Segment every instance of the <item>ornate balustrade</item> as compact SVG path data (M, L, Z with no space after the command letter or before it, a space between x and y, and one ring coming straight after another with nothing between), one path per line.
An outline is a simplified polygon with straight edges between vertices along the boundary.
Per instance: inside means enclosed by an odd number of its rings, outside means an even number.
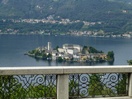
M37 67L0 67L0 99L70 99L89 99L93 98L110 99L128 99L132 98L132 67L130 66L77 66L47 67L39 67L35 66Z

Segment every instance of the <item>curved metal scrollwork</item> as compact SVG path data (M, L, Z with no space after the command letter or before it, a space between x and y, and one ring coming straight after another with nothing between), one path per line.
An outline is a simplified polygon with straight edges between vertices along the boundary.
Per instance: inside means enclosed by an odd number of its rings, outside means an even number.
M128 94L128 74L111 73L107 73L105 74L71 74L69 77L69 93L70 97L96 97L100 96L104 97L111 96L119 96L123 95L123 96ZM56 75L17 75L15 76L0 76L0 99L18 99L18 97L21 99L28 99L32 98L39 99L56 97Z
M43 84L45 82L44 77L44 75L40 75L38 76L37 76L35 81L36 81L37 84Z
M56 95L56 75L18 75L14 76L0 76L0 99L18 99L19 96L19 99L25 99L32 98L39 99L37 98L41 99L49 97L54 97L55 99Z
M71 84L70 85L70 93L71 97L74 95L76 95L78 97L93 97L100 96L104 97L111 96L116 96L127 95L128 93L128 74L111 73L106 73L108 74L74 74L70 75L69 79L70 81L68 82L72 83L71 82L73 83ZM73 89L77 89L75 90L73 92ZM74 85L75 83L76 85L76 86ZM77 94L74 94L75 92Z

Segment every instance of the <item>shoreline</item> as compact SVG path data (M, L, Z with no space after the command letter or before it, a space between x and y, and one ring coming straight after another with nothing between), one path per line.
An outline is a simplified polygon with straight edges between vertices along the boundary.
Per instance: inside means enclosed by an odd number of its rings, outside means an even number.
M2 35L22 35L26 36L27 34L27 36L32 35L36 35L49 36L67 36L80 37L87 37L100 38L126 38L131 39L132 37L132 36L130 37L119 36L117 35L118 36L114 35L102 36L88 35L78 35L64 34L40 34L34 33L36 34L26 33L15 33L17 34L9 33L0 33L0 37Z

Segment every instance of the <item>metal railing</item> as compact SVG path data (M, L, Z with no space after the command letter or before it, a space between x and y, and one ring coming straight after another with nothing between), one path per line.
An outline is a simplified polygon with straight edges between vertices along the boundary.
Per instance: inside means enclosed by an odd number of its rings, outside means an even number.
M126 99L127 98L132 98L132 67L130 66L72 66L52 67L39 67L35 66L37 67L0 67L0 99L70 99L78 99L89 98L87 99L94 98L103 98L107 99L110 97L119 99L122 98Z

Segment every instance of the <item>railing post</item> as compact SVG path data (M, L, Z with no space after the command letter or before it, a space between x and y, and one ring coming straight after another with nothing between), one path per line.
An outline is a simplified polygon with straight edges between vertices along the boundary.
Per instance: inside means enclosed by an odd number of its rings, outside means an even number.
M69 99L69 82L68 84L69 78L68 80L69 76L70 75L57 75L57 99Z
M132 98L132 73L130 73L129 78L129 97Z

